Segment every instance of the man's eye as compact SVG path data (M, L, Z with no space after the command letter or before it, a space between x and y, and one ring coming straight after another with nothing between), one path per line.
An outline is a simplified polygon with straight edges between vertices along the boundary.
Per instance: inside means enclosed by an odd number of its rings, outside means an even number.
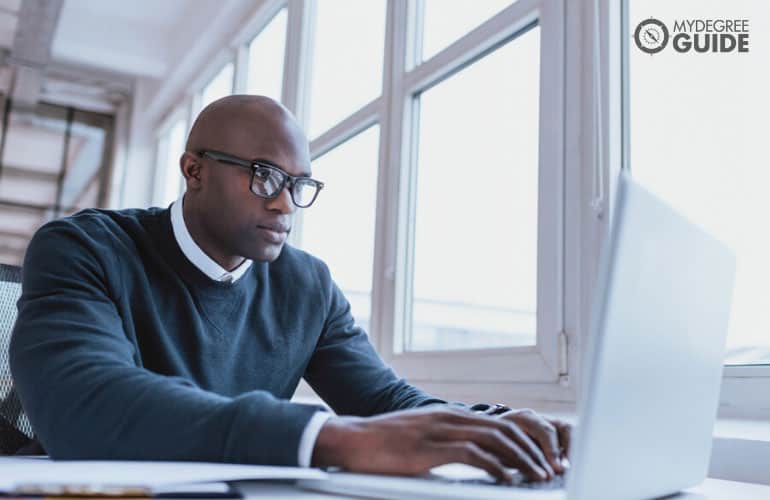
M255 177L260 180L264 182L268 180L269 179L271 175L271 171L269 169L262 167L263 168L257 167L255 171Z

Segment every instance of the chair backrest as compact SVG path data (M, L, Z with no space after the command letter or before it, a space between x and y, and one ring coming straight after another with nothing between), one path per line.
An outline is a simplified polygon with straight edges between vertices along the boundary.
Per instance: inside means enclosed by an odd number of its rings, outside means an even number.
M11 335L17 315L16 303L21 293L21 268L0 263L0 455L14 454L20 449L30 443L34 436L29 421L24 412L19 399L14 389L9 364L9 347Z

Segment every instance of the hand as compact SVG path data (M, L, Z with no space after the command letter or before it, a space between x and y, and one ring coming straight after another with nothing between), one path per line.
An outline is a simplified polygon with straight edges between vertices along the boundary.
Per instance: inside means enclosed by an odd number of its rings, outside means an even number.
M468 464L483 469L498 480L510 483L512 479L508 467L519 469L528 478L536 480L550 479L555 473L539 446L514 421L474 413L468 410L443 405L400 411L370 418L350 417L334 417L328 420L319 433L313 453L312 464L317 467L340 466L352 472L413 475L426 473L435 466L456 462Z
M498 418L515 423L520 428L539 446L553 470L560 474L564 473L570 466L568 458L571 434L571 425L561 420L545 417L530 409L510 410L498 416Z

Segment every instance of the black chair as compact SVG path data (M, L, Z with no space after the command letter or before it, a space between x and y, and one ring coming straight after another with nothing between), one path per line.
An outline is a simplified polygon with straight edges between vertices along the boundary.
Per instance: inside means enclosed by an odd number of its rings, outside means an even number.
M14 389L9 366L9 348L10 338L17 315L16 303L21 293L21 268L0 263L0 455L10 455L15 454L32 443L34 436L30 423L24 412L19 399Z

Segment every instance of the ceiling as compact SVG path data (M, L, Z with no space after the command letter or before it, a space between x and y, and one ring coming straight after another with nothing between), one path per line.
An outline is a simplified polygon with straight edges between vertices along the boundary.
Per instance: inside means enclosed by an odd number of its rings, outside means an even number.
M129 2L114 0L0 0L0 94L11 97L14 112L9 117L4 149L0 158L0 262L19 264L29 239L36 229L52 215L52 211L32 208L50 206L56 202L58 191L68 200L81 199L79 204L94 205L98 191L98 174L93 165L99 165L106 135L103 131L86 127L72 127L69 144L66 176L60 176L64 142L62 117L42 118L26 111L36 109L41 101L110 114L129 97L136 79L164 80L222 7L220 0L133 0Z

